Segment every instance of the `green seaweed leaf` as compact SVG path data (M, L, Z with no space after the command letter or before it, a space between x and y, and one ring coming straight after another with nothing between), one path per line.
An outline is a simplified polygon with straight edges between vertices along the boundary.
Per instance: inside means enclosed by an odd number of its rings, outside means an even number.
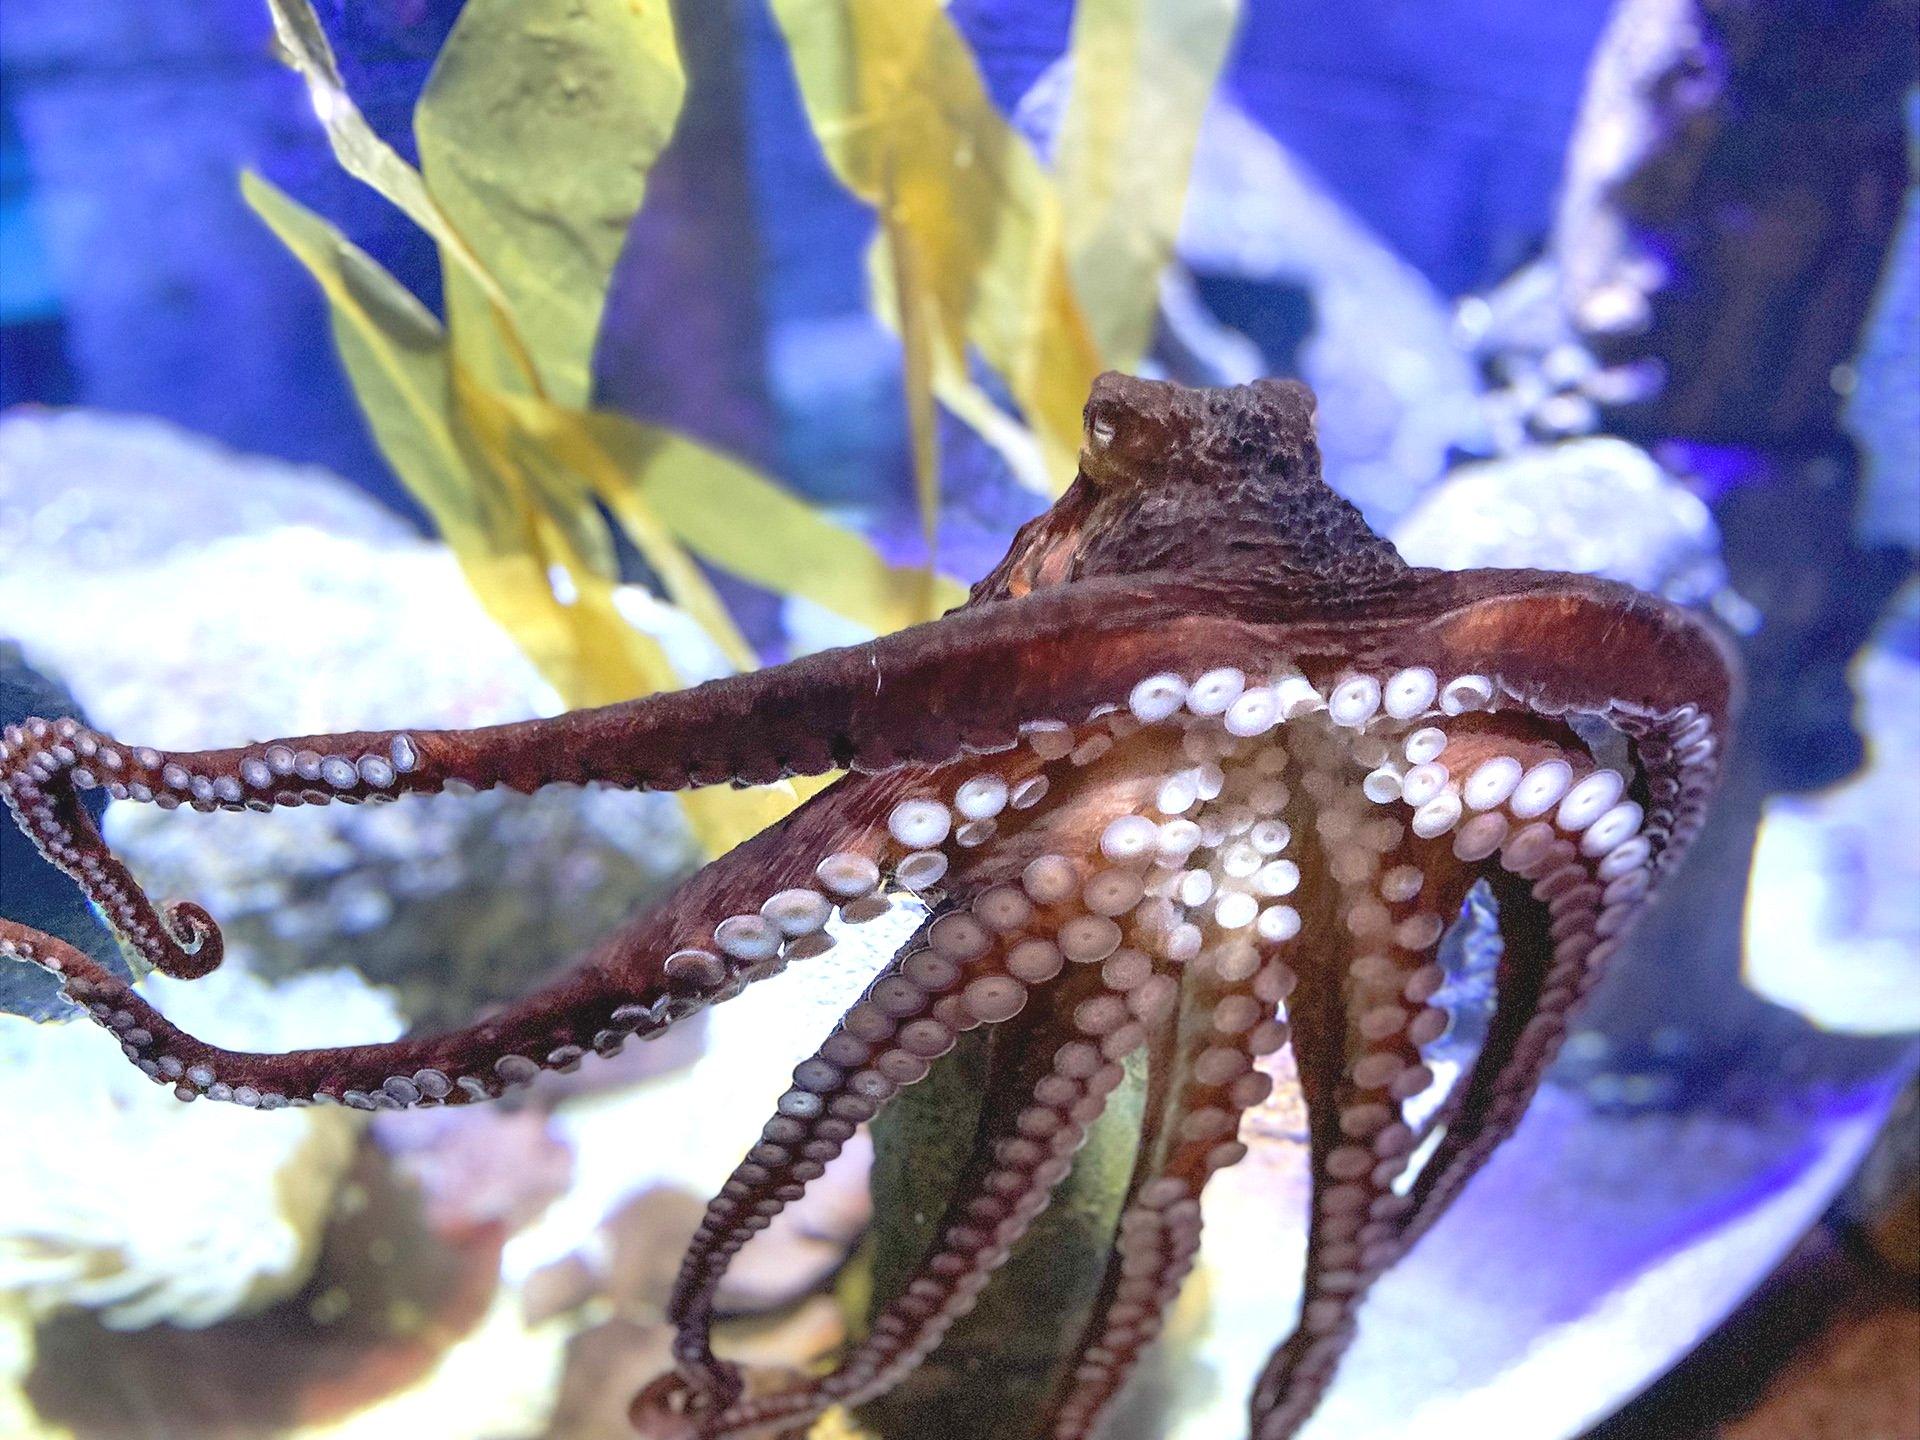
M1135 369L1152 341L1160 275L1172 254L1201 122L1239 19L1239 0L1079 0L1071 39L1072 87L1055 148L1054 167L1072 281L1106 366Z
M240 179L243 197L319 285L328 303L333 336L377 444L456 550L466 549L489 528L482 496L473 489L449 419L451 383L443 328L414 296L330 225L255 173L245 172Z
M436 241L450 276L457 273L483 297L494 314L497 333L513 366L525 375L533 375L532 362L521 345L505 293L430 196L420 174L372 130L346 90L327 36L307 0L267 0L280 57L304 79L314 111L342 168L390 201Z
M545 395L560 404L584 407L591 392L590 363L611 273L644 193L647 175L677 122L686 88L667 0L469 0L438 57L413 119L426 189L436 210L498 284ZM497 319L484 287L458 272L447 283L448 322L464 352ZM519 376L509 366L492 368L493 383L509 386Z
M898 216L892 182L888 183L881 213L886 240L883 248L893 264L894 288L903 353L903 384L907 403L916 499L927 551L926 583L933 584L937 564L941 490L937 418L934 394L934 332L937 322L931 311L933 297L912 263L915 249Z
M616 464L620 484L601 491L601 498L623 522L631 504L642 500L681 541L710 564L764 588L806 599L879 635L919 622L964 601L966 588L952 578L889 564L865 537L825 517L820 511L739 461L674 432L603 412L585 418L586 429Z
M325 289L342 358L381 450L434 518L481 597L571 705L605 703L680 683L660 644L621 611L612 521L639 550L669 597L737 667L754 657L696 559L768 589L805 598L879 633L921 620L964 599L963 587L933 571L940 489L934 396L986 437L1034 489L1057 490L1074 468L1081 400L1104 358L1135 359L1150 335L1155 281L1171 245L1195 132L1236 15L1231 0L1208 0L1190 24L1171 0L1085 0L1075 25L1075 81L1057 183L992 104L966 46L937 0L774 0L813 124L840 178L882 213L871 268L876 309L895 318L903 340L916 495L930 554L926 569L889 565L869 542L735 459L661 428L590 411L591 360L609 281L650 172L678 117L686 88L665 0L468 0L414 115L424 171L416 171L372 131L346 92L331 48L307 0L268 0L281 50L303 78L340 164L406 212L440 247L448 315L446 327L329 225L251 176L247 196ZM687 802L706 843L718 849L772 819L793 796L701 796ZM1019 414L1003 411L973 375L975 356L998 375Z
M488 613L508 631L569 706L599 705L678 686L681 680L659 640L634 626L618 605L606 539L555 521L590 505L585 482L556 466L541 436L522 427L512 401L477 383L451 356L442 326L408 291L326 222L256 175L245 174L241 183L246 200L316 280L328 302L334 337L357 399L377 442L401 479L426 507ZM799 791L784 785L749 791L705 789L679 797L700 842L716 854L776 820L798 801ZM554 593L555 570L566 575L566 599Z
M936 389L943 396L967 385L970 347L999 375L1034 433L1053 488L1070 478L1078 449L1081 406L1101 362L1068 278L1058 200L1037 156L994 106L970 50L938 0L773 0L814 131L840 181L869 204L888 209L895 240L912 245L910 271L926 286Z

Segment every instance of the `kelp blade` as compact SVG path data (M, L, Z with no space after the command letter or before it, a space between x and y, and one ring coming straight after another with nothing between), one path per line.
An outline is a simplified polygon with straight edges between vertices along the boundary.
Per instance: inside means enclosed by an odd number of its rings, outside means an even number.
M923 570L890 565L869 541L739 461L677 433L598 412L584 418L588 432L616 465L626 489L602 493L616 516L636 501L643 502L689 549L714 566L764 588L803 598L879 634L917 623L965 601L965 586L943 575L929 583Z
M1038 158L992 102L968 47L937 0L773 0L812 125L837 176L856 194L877 208L891 200L895 234L913 243L913 265L934 298L937 377L942 385L965 378L969 346L999 375L1034 430L1056 486L1070 476L1078 446L1080 409L1101 360L1069 284L1058 204Z
M1160 275L1173 252L1199 129L1240 16L1237 0L1079 0L1070 45L1072 87L1054 149L1054 171L1073 286L1106 367L1134 370L1152 342Z
M342 168L390 201L437 242L450 283L470 285L495 313L495 331L517 368L531 374L530 363L519 344L507 297L453 225L434 203L419 173L372 130L345 89L336 60L322 26L307 0L267 0L280 57L304 79L316 115Z
M613 578L547 517L533 495L513 439L515 421L500 397L456 372L438 323L408 292L325 222L258 177L242 177L247 200L316 279L327 299L343 364L377 442L402 480L430 512L486 610L511 633L566 703L575 707L609 703L679 686L680 679L657 639L632 628L615 603ZM705 790L682 797L692 825L708 853L719 853L785 814L799 798L789 786L750 791ZM552 591L554 567L564 570L573 594L565 604Z
M934 390L935 301L914 265L915 247L902 230L890 181L880 209L886 252L894 264L894 288L903 356L903 383L909 424L916 500L927 551L926 577L931 585L938 554L941 485L938 427Z
M434 202L502 291L546 397L565 406L584 407L591 389L590 365L609 280L654 163L678 119L686 88L668 4L618 0L468 0L441 51L413 117L425 183ZM486 298L468 278L452 271L446 284L449 325L465 353L469 325L480 340L492 320ZM517 378L510 366L482 371L495 386L508 387ZM483 351L468 358L478 369Z

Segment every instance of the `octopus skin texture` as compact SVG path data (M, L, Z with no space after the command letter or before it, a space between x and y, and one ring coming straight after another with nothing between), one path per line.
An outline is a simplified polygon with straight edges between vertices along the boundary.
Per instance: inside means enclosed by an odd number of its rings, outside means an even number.
M699 872L548 987L466 1030L384 1044L267 1055L222 1051L181 1032L121 981L58 939L0 921L0 952L47 967L157 1085L259 1109L327 1103L367 1109L476 1103L644 1036L833 945L835 934L910 891L929 917L808 1059L704 1217L672 1294L676 1366L635 1400L633 1421L649 1440L797 1433L827 1408L880 1396L931 1354L1042 1212L1134 1051L1146 1056L1147 1111L1104 1282L1037 1434L1090 1438L1154 1338L1197 1253L1206 1180L1244 1156L1239 1120L1272 1089L1264 1058L1290 1045L1309 1113L1312 1194L1302 1310L1253 1388L1247 1424L1256 1440L1294 1434L1333 1377L1371 1282L1408 1249L1516 1125L1579 1004L1701 824L1727 735L1735 682L1728 648L1696 617L1610 581L1538 572L1413 569L1320 479L1309 392L1291 381L1203 391L1108 374L1093 387L1078 477L955 612L907 631L677 693L482 730L335 734L183 754L127 745L71 721L30 720L0 741L0 789L18 821L150 965L175 977L204 974L221 959L218 925L196 904L154 905L99 839L81 794L204 810L391 801L413 792L574 782L654 790L848 771L834 786ZM1019 1073L1002 1076L928 1254L830 1375L754 1395L708 1345L717 1284L740 1247L808 1186L855 1132L969 1032L1023 1015ZM1437 1106L1429 1050L1448 1028L1437 947L1477 881L1491 888L1502 941L1492 1021L1477 1056Z

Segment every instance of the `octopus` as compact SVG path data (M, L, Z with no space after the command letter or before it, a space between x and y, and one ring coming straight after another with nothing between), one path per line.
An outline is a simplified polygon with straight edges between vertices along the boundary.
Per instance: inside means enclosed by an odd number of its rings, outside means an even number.
M825 950L905 895L923 907L919 926L806 1060L698 1226L671 1300L676 1366L635 1399L633 1423L650 1440L798 1433L826 1410L878 1398L927 1360L1046 1207L1130 1062L1148 1076L1142 1133L1099 1291L1035 1431L1057 1440L1095 1436L1195 1263L1208 1177L1245 1157L1240 1120L1273 1089L1271 1057L1289 1047L1309 1117L1306 1279L1297 1321L1254 1384L1247 1421L1255 1440L1292 1436L1331 1382L1371 1284L1420 1237L1519 1121L1580 1004L1701 825L1726 740L1736 681L1728 647L1700 618L1601 578L1525 570L1413 569L1321 480L1310 392L1291 380L1200 390L1111 374L1093 386L1077 478L955 610L923 626L672 694L486 729L327 734L183 754L127 745L69 719L27 721L0 741L0 793L48 859L72 876L144 963L174 977L205 975L223 954L215 919L191 901L155 905L98 836L83 793L202 811L389 802L413 793L581 782L656 791L846 772L811 801L701 870L549 986L464 1029L381 1044L267 1055L216 1049L173 1026L126 983L59 939L0 921L0 953L45 967L159 1087L262 1110L325 1104L365 1110L475 1104L646 1036ZM731 1261L900 1091L919 1082L961 1036L1020 1019L1026 1039L993 1077L981 1125L924 1257L828 1374L767 1389L712 1351L716 1290ZM1491 1019L1478 1052L1443 1095L1431 1059L1450 1022L1438 949L1476 892L1492 903L1500 943Z

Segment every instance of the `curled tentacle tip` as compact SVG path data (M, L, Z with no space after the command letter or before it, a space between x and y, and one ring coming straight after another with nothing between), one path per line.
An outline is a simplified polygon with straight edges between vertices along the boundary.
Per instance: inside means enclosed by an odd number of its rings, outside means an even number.
M155 967L173 978L194 979L207 975L220 965L224 957L224 938L217 923L208 911L192 901L173 901L162 907L163 925L176 946L169 953L155 960Z
M701 1440L703 1420L724 1408L733 1399L714 1386L702 1387L680 1371L671 1371L654 1379L636 1395L629 1408L629 1420L643 1440ZM726 1368L725 1382L737 1394L739 1383L730 1366Z

